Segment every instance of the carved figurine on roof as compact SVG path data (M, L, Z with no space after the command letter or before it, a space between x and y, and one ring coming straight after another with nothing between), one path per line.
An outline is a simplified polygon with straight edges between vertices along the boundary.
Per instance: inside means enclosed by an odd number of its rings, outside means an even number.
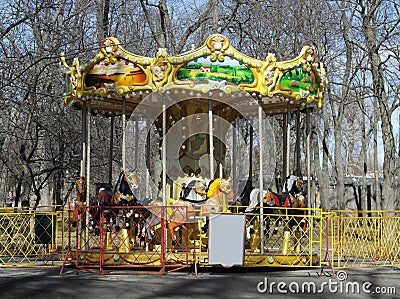
M322 63L316 63L313 49L308 46L304 46L299 56L289 61L278 62L274 54L268 54L265 61L255 59L244 54L233 48L226 37L220 34L215 34L210 36L202 47L176 56L169 56L166 49L158 49L155 58L139 56L124 49L116 38L107 38L101 43L99 53L84 66L75 58L70 68L66 62L63 53L61 57L62 64L69 74L69 87L65 99L65 105L81 108L82 99L89 98L101 109L117 109L123 96L127 100L128 113L136 106L147 93L159 91L163 92L170 89L184 89L206 93L216 89L228 94L237 91L244 91L260 98L272 98L278 95L293 103L299 103L303 105L314 104L321 108L324 88L326 81L326 74Z

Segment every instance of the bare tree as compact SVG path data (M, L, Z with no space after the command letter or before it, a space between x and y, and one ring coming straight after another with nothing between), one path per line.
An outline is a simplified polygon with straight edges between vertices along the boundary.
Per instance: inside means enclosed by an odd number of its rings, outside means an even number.
M383 145L384 152L383 171L382 198L384 208L389 210L398 207L398 203L393 200L396 187L396 171L395 167L396 159L395 141L391 119L393 113L398 106L398 101L389 98L390 92L386 92L390 87L386 79L388 74L386 70L391 59L391 53L393 49L389 48L391 39L400 34L400 4L396 1L388 1L375 0L371 1L358 1L354 8L359 12L361 27L361 32L365 40L363 44L356 44L365 51L368 56L369 69L372 79L372 90L374 97L374 101L379 105Z
M68 136L68 119L63 114L64 110L61 99L61 94L63 90L58 83L61 82L57 66L59 50L62 44L65 1L55 4L50 2L42 3L34 10L17 1L13 10L8 9L3 11L13 17L11 23L5 24L7 29L2 32L3 37L0 43L4 61L0 62L2 78L2 96L4 106L9 113L2 116L6 125L0 132L5 141L3 146L8 148L8 155L4 152L2 156L2 161L14 179L15 205L21 200L26 201L30 198L31 190L36 197L35 204L39 204L43 193L52 192L55 204L59 202L65 176L65 172L73 162L70 155L74 150L71 136ZM50 191L52 185L57 187ZM69 138L69 142L63 138Z
M188 41L193 41L197 40L194 36L195 32L201 28L207 21L212 27L212 12L215 6L213 0L208 1L205 5L194 6L194 8L190 10L189 6L178 3L168 5L166 0L160 0L153 3L143 0L139 0L147 21L147 25L151 32L152 36L156 42L159 48L166 48L173 53L176 54L180 53L188 43ZM176 14L178 7L181 12Z
M397 1L389 0L358 1L352 0L319 1L315 0L285 1L272 0L252 1L195 1L188 5L182 0L171 2L164 0L142 0L118 2L107 0L49 1L39 2L33 7L18 1L8 1L7 7L2 4L0 28L0 104L4 114L0 116L3 124L0 130L0 146L10 152L2 151L0 168L3 193L11 189L25 200L32 191L37 199L48 192L56 202L62 195L63 186L74 180L79 168L81 117L80 113L63 107L62 94L66 89L64 78L58 72L59 53L65 50L67 60L77 57L84 64L98 53L100 41L107 36L116 36L126 49L145 56L159 48L167 48L170 53L177 54L202 44L208 34L218 32L226 35L235 47L248 55L262 59L271 51L281 60L292 58L305 45L313 45L319 58L327 67L329 78L324 107L313 115L313 133L316 151L313 155L323 207L328 208L333 205L328 201L329 179L333 177L337 185L339 207L344 208L344 182L346 174L363 176L362 201L365 197L366 176L372 173L378 174L379 168L372 166L382 148L376 143L371 143L371 137L378 139L377 133L381 128L383 143L383 208L395 208L398 203L391 203L398 173L394 131L391 118L399 103L398 92L399 80L399 5ZM108 119L95 116L92 120L92 154L93 180L102 180L106 175L109 130L110 124ZM113 160L115 165L121 164L120 146L121 120L117 118ZM376 188L376 200L379 207L380 190ZM374 157L369 155L375 145ZM374 114L374 102L379 113ZM279 123L281 118L273 121Z

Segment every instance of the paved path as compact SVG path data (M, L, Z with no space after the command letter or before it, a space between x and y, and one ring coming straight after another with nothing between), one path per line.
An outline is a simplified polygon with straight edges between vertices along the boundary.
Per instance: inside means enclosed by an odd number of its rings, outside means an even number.
M321 273L321 269L307 270L280 270L265 269L252 272L222 270L210 272L201 272L196 275L186 272L176 272L165 275L124 275L113 273L103 275L91 273L83 270L78 271L72 268L65 268L61 277L59 274L60 268L29 269L25 268L0 268L0 297L9 299L18 298L38 298L42 299L69 298L117 299L136 298L301 298L400 298L400 268L387 267L376 269L351 269L340 272L336 270L337 277L332 276L332 271L327 270Z

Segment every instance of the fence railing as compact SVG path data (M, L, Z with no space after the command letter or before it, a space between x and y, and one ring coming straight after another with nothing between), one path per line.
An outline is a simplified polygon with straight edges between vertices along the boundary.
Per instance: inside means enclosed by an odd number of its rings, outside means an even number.
M195 258L194 244L190 241L196 238L196 227L192 225L185 225L173 231L174 237L170 239L166 223L170 214L187 215L186 207L124 207L83 207L69 212L72 222L68 235L68 245L67 260L80 268L98 269L100 272L107 268L132 269L151 269L158 273L162 273L172 270L193 265Z
M400 253L398 249L400 244L400 216L399 211L337 211L329 213L329 218L331 230L331 251L332 255L335 259L333 265L337 268L364 267L389 266L400 265Z
M215 225L208 215L202 215L202 211L193 211L184 206L152 207L90 207L82 206L77 209L60 211L53 207L37 210L8 208L0 209L0 267L28 267L59 266L71 263L79 268L104 270L110 268L144 270L162 273L187 267L208 266L209 250L209 225ZM400 266L400 211L333 211L325 213L317 209L296 210L292 209L269 209L268 210L245 213L245 229L241 233L224 226L228 237L244 233L243 260L240 266L255 267L260 266L283 267L327 267L338 268L392 266ZM236 207L230 215L243 215L244 208ZM212 215L217 217L218 213Z
M63 260L65 249L64 241L66 236L67 220L63 215L63 211L55 211L55 207L48 207L37 210L29 208L20 209L12 208L6 208L0 209L0 267L27 267L52 266L61 265Z

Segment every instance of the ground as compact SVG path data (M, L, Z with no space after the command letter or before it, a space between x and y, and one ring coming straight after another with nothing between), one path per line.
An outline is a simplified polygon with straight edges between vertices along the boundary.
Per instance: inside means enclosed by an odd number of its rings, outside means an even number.
M247 270L223 269L216 271L200 271L197 275L187 272L176 272L165 275L152 275L122 274L115 272L102 275L72 268L65 268L60 276L60 268L0 268L0 297L9 299L18 298L60 298L64 299L69 298L123 299L128 298L283 298L287 296L293 298L400 298L400 268L392 267L385 268L336 270L334 277L332 270L311 269L297 270L268 269L252 271Z

